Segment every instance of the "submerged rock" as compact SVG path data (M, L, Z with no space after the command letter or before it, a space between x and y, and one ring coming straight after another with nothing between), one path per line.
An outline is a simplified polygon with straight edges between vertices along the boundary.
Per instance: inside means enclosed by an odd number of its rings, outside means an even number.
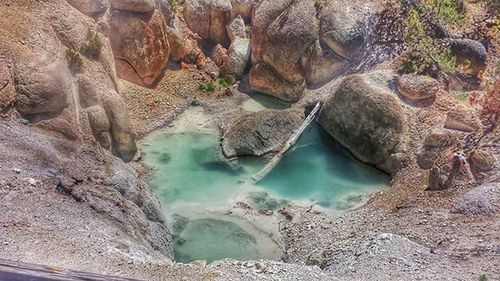
M265 110L263 111L247 115L235 121L223 135L222 144L222 151L225 156L229 158L240 156L261 156L265 154L279 150L295 129L299 127L303 119L303 113L296 110Z
M403 137L405 126L405 119L402 107L395 95L380 87L364 75L352 75L343 80L333 95L325 104L319 118L320 125L333 137L349 150L355 157L364 162L375 166L389 173L395 173L399 166L397 157L398 147Z

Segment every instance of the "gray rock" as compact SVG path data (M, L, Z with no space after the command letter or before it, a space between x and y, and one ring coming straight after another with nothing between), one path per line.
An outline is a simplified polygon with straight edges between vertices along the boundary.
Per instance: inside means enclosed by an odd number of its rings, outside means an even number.
M61 57L47 54L28 64L22 63L15 64L15 72L16 88L18 93L15 105L17 110L24 115L29 115L43 113L52 113L61 112L68 104L68 96L73 90L71 82L71 74L65 59Z
M227 33L230 40L232 42L238 37L243 38L247 38L246 28L245 23L242 17L238 15L238 16L233 19L227 26Z
M457 213L467 215L494 214L498 214L500 211L500 183L489 183L475 188L466 193L465 195L456 202L452 210L453 213Z
M470 61L472 63L472 67L476 69L484 69L486 65L487 55L487 51L483 44L478 41L469 39L454 39L450 42L450 46L453 54L457 57L457 61L460 63L466 60Z
M226 74L234 75L239 78L244 72L246 68L250 58L250 41L249 39L237 37L233 42L228 50L228 54L227 58L223 63L221 69L221 73Z
M109 0L67 0L70 5L71 5L82 13L88 16L94 16L103 13L107 8L109 4Z
M265 110L259 112L244 116L234 122L223 135L222 144L222 151L225 156L229 158L240 156L261 156L265 154L279 150L296 128L300 127L303 117L303 113L296 110Z
M154 11L156 7L156 4L155 0L110 0L111 7L118 10L123 10L132 12L143 13L148 13Z
M398 152L398 145L403 138L405 127L405 119L402 107L395 95L386 89L380 88L374 81L370 81L366 75L353 75L345 78L338 87L334 94L327 100L319 117L319 123L328 133L343 145L361 161L375 166L389 173L395 173L390 164L392 155Z

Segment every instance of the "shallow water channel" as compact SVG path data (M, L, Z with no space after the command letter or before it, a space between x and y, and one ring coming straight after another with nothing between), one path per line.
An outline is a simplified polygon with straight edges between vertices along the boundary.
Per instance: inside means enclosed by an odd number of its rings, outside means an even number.
M362 203L370 192L385 187L389 181L388 176L356 160L314 122L301 137L295 147L291 149L274 170L258 183L252 182L250 177L263 167L268 159L247 158L241 159L236 163L228 163L224 160L219 148L220 138L216 132L180 125L155 132L142 142L141 147L144 161L154 169L150 183L169 214L174 241L174 256L177 261L184 262L200 259L211 261L224 258L233 258L243 260L262 258L278 259L281 253L280 244L274 237L263 228L257 226L255 218L247 220L243 217L228 216L227 212L237 201L242 201L255 209L277 210L286 206L289 202L310 204L314 202L325 209L336 210L345 210ZM184 124L192 110L188 110L176 124Z

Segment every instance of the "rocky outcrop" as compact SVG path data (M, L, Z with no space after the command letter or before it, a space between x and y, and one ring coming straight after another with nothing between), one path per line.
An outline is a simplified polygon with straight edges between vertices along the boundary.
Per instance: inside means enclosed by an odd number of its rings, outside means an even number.
M67 0L69 4L70 4L78 10L84 14L88 16L95 16L105 12L109 4L109 0Z
M117 71L119 77L143 86L152 86L158 79L167 65L170 54L170 47L167 36L167 30L164 17L159 10L155 10L151 16L139 16L124 12L114 11L110 20L110 38L115 60Z
M230 13L232 8L230 0L193 0L184 2L184 17L189 28L203 39L227 46L228 40L226 29L226 25L230 18Z
M276 89L288 84L307 83L314 86L326 82L342 73L361 52L366 42L371 12L366 3L348 2L339 3L333 0L320 3L302 0L292 2L272 1L264 1L256 9L252 24L252 61L255 66L263 62L272 69L276 77L273 82L280 81L282 85L271 84L262 86L262 80L257 86L250 80L250 86L255 90L286 100L291 100L286 97L282 97ZM302 95L295 95L294 102ZM254 75L260 69L252 69Z
M294 131L299 127L303 119L303 113L296 110L266 110L245 116L235 121L227 130L224 134L222 141L222 151L225 156L229 158L240 156L261 156L265 154L278 151Z
M377 167L389 173L394 174L400 166L397 153L402 150L401 145L405 130L405 118L402 107L396 96L377 82L372 80L366 75L353 75L345 78L338 87L333 95L327 100L319 117L319 123L327 132L349 150L355 157L364 162Z
M15 71L16 88L18 92L15 105L17 110L23 115L29 115L45 113L60 113L64 108L68 106L68 97L74 91L71 82L71 73L65 60L61 55L55 54L47 53L41 57L28 63L20 63L16 64Z
M420 100L432 98L436 96L440 89L440 85L438 81L430 77L426 76L421 76L414 74L406 74L398 78L396 83L398 91L402 96L411 100Z

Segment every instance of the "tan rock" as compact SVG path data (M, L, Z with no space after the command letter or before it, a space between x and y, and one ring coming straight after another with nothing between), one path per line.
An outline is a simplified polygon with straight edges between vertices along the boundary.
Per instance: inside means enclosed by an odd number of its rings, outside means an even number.
M270 95L282 100L292 102L296 102L302 97L305 86L305 81L303 80L295 82L290 82L281 77L272 67L264 63L260 62L252 66L249 75L249 81L251 89L262 93Z
M247 35L245 23L242 17L238 15L238 16L233 19L227 26L227 33L230 40L232 42L238 37L243 38L247 38L248 36Z
M235 75L233 76L239 77L243 74L246 68L250 58L250 41L249 39L237 37L233 42L230 47L228 51L228 57L224 62L221 68L221 73L226 74Z
M475 149L470 153L469 158L470 161L473 167L481 171L490 171L496 168L498 164L496 158L492 153L482 149Z
M110 35L111 43L116 63L117 73L119 77L134 83L145 86L150 86L154 84L160 76L167 65L170 54L170 48L167 36L167 30L162 13L157 10L149 17L139 17L133 14L117 11L113 12L110 21Z
M406 74L398 78L396 83L397 89L401 95L409 99L414 100L420 100L427 99L435 97L438 93L440 89L440 85L438 81L428 76L424 76L413 74Z

